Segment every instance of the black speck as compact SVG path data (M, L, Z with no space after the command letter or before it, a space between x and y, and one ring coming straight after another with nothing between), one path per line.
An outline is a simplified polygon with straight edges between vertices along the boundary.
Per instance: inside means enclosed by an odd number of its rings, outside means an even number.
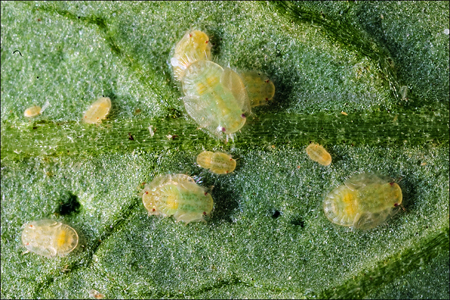
M129 137L127 138L132 141L134 141L134 137L132 136L130 132L128 134Z

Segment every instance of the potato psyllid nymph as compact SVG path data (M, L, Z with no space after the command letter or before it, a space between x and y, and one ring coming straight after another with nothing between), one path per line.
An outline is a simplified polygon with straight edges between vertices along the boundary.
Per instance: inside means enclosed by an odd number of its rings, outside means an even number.
M397 183L390 182L386 179L381 178L376 175L368 173L363 173L351 177L346 181L344 185L339 186L327 195L324 201L324 211L327 218L333 223L343 226L349 226L359 229L369 229L377 226L386 220L402 202L402 193L401 189Z
M227 67L223 68L223 73L221 77L221 82L225 88L227 88L232 93L236 100L243 113L247 114L251 114L251 104L248 96L246 87L241 76L238 73Z
M29 118L32 117L39 115L41 112L41 107L39 106L34 106L27 108L24 113L24 116Z
M211 60L211 43L209 43L209 37L202 31L195 30L186 33L180 41L176 44L174 54L170 61L170 63L173 69L174 77L178 81L182 79L184 75L186 70L189 65L198 60Z
M43 113L48 106L50 105L48 101L46 101L42 108L39 106L34 106L27 108L24 112L24 116L28 118L34 117L38 115Z
M143 204L148 211L149 215L161 215L165 217L173 216L178 221L182 221L188 223L193 222L204 221L204 216L209 215L213 208L213 200L210 194L205 191L205 189L200 186L189 176L181 174L175 175L158 175L148 186L147 184L142 193Z
M245 85L249 100L252 107L263 105L266 105L273 97L275 93L275 87L273 83L266 75L259 72L253 71L246 72L242 72L241 74L243 81Z
M202 127L206 129L215 135L220 136L223 134L228 135L238 131L245 123L246 117L243 111L244 107L249 107L245 102L245 97L239 98L240 93L236 91L230 91L226 84L232 84L235 78L231 70L224 72L223 68L211 61L196 61L187 68L185 75L182 80L183 90L186 96L183 98L186 110L191 117Z
M308 156L309 156L311 160L315 161L324 166L327 166L331 164L332 160L331 156L324 148L324 147L320 145L315 143L311 143L306 149L306 152Z
M219 174L226 174L230 173L234 171L236 166L236 161L229 155L225 153L217 152L214 153L209 151L204 151L197 156L197 162L202 168L209 169L214 173Z
M111 102L110 98L106 97L101 97L92 104L90 106L86 112L85 113L82 119L85 123L93 124L98 123L102 121L102 119L105 119L109 112L111 108Z
M28 250L42 256L51 257L67 255L75 249L78 244L78 240L79 240L77 232L71 227L63 223L48 219L42 219L44 220L33 221L24 225L24 229L22 235L22 243Z

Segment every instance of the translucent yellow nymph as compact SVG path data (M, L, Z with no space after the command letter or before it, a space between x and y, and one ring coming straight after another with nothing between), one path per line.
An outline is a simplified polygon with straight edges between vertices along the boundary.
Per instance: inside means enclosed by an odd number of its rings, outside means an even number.
M27 108L24 113L24 116L27 117L33 117L39 115L41 112L41 107L39 106L34 106Z
M217 136L229 135L237 131L242 128L246 121L246 117L245 112L250 109L248 98L243 85L238 74L229 68L224 69L216 63L209 61L200 60L193 63L187 68L185 75L182 80L183 91L185 95L183 99L187 112L201 127L206 129Z
M24 116L28 118L34 117L38 115L43 113L46 109L50 105L48 101L46 101L42 108L39 106L33 106L26 109L24 113Z
M187 32L180 41L176 44L174 54L170 61L170 63L173 69L174 77L178 81L182 79L184 75L185 71L189 65L198 60L211 60L211 43L209 42L209 38L204 32L196 30L192 30L194 31Z
M397 183L391 182L374 174L368 173L362 173L349 178L344 185L339 186L327 195L324 201L324 211L327 218L333 223L343 226L349 226L359 229L369 229L377 226L385 221L398 207L402 202L402 193L401 189Z
M106 97L101 97L92 104L85 113L82 119L85 123L93 124L97 123L101 123L102 119L105 119L109 112L111 108L111 102L110 98Z
M241 72L242 79L245 85L249 100L252 107L263 105L266 105L269 101L273 99L275 92L275 87L272 81L264 74L260 72L253 71Z
M74 250L78 244L78 240L79 240L77 232L71 227L63 223L48 219L42 219L44 220L33 221L25 224L22 236L22 243L28 250L42 256L50 257L61 256L65 256Z
M203 216L210 215L213 208L213 200L211 196L204 188L200 186L189 176L182 174L174 175L158 175L150 184L146 185L142 193L143 204L148 211L149 215L161 215L165 217L169 217L173 215L176 220L188 223L192 222L205 221Z
M323 146L320 145L315 143L311 143L306 149L307 154L311 160L315 161L324 166L327 166L331 164L332 159L330 154L325 150Z
M236 161L229 155L225 153L219 152L204 151L197 156L197 162L202 168L209 169L214 173L219 174L227 174L233 172L236 166Z

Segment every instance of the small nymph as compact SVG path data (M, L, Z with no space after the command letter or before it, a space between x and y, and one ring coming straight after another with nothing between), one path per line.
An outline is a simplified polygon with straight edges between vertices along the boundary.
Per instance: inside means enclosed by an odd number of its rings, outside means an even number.
M234 171L236 166L236 161L229 155L225 153L219 152L204 151L197 156L197 162L200 167L207 169L216 174L226 174L230 173Z
M192 30L194 31L187 32L180 41L176 44L173 56L170 60L170 63L173 69L174 78L179 81L183 78L185 72L189 65L198 60L211 60L211 43L209 42L209 38L204 32L196 30Z
M320 145L315 143L311 143L306 149L307 154L311 160L315 161L324 166L328 166L331 164L332 160L331 155L325 150L323 146Z
M264 105L267 105L269 101L273 99L275 92L275 87L273 83L266 75L259 72L253 71L248 71L241 74L243 81L245 85L249 100L252 107Z
M111 102L110 98L106 97L101 97L92 104L85 113L82 119L85 123L93 124L102 122L102 119L105 119L107 115L108 115L111 108Z
M60 256L64 256L70 253L77 247L79 238L77 232L71 227L63 223L48 219L42 219L44 220L33 221L25 224L22 236L22 243L28 250L42 256L51 257Z
M245 111L249 109L248 99L242 86L242 94L237 87L240 77L235 72L228 68L223 69L221 66L211 61L200 60L193 63L188 67L182 80L182 85L185 96L183 99L187 112L201 127L206 129L213 134L220 137L231 135L241 129L246 122Z
M325 197L324 204L324 211L327 218L333 223L343 226L347 226L359 229L368 229L373 228L384 222L390 215L397 211L402 202L402 191L398 184L370 173L363 173L351 177L342 185L336 188Z
M43 113L45 109L49 106L49 102L47 100L46 102L42 108L39 106L33 106L26 109L24 113L24 116L28 118L34 117L38 115Z
M210 215L213 208L213 200L210 194L202 187L197 184L192 177L182 174L174 175L158 175L150 184L146 185L142 193L143 204L148 211L148 215L161 215L164 217L169 217L173 215L176 220L185 222L187 224L191 222L205 221L203 216Z

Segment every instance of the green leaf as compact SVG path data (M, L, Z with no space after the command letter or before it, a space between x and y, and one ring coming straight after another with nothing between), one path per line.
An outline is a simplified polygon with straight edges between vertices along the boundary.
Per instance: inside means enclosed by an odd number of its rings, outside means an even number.
M1 294L2 298L87 298L92 289L112 298L448 298L449 250L449 69L448 2L24 2L1 2L1 163L2 167L1 188ZM224 143L203 132L185 112L181 92L171 76L168 60L172 48L188 29L201 29L210 35L215 62L240 70L264 71L275 83L276 93L271 105L256 108L235 140ZM368 231L355 231L331 224L322 213L322 202L326 194L352 175L364 171L381 173L397 180L403 191L405 208L386 223ZM195 223L185 226L169 218L148 217L139 195L143 182L150 182L157 174L184 173L195 177L205 187L213 186L214 212L207 224ZM81 248L67 257L48 259L26 251L20 242L23 223L43 218L55 219L71 225L79 232ZM195 157L202 149L226 151L239 160L237 170L228 176L217 176L195 165ZM99 96L111 97L112 111L107 120L98 126L80 123L83 111ZM304 150L311 140L323 144L333 157L331 167L323 167L308 159ZM47 102L51 105L37 118L27 119L22 114L27 107ZM149 125L156 133L150 136Z

